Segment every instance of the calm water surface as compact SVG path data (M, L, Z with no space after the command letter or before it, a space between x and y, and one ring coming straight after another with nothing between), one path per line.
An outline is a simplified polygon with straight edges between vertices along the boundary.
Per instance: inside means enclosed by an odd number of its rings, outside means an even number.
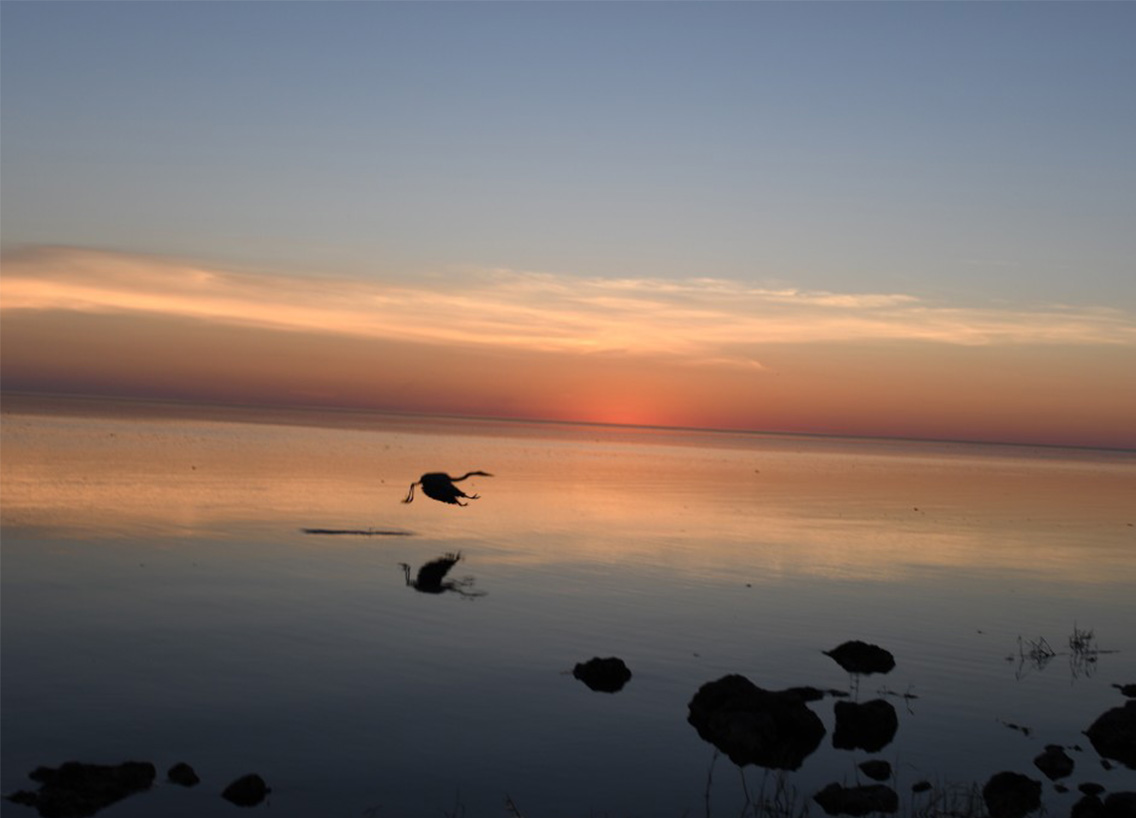
M829 731L820 748L784 780L805 798L829 782L854 783L859 763L873 756L892 762L905 804L914 781L979 782L1006 768L1043 779L1031 761L1049 743L1080 746L1069 785L1095 780L1113 791L1136 788L1136 773L1117 765L1107 771L1082 733L1100 713L1124 702L1113 683L1136 683L1136 456L1125 453L452 421L341 414L252 414L77 402L54 406L6 396L2 428L2 790L28 788L27 772L44 763L150 760L160 769L187 760L204 779L193 791L165 784L100 813L109 816L207 816L233 813L217 792L238 775L257 771L273 789L269 807L275 816L499 816L508 795L527 816L677 816L736 812L745 804L742 773L686 724L687 704L702 683L736 672L771 690L803 684L849 690L852 679L822 652L850 638L876 642L896 654L896 670L859 681L859 699L886 697L900 713L897 738L877 755L832 748L833 698L812 704ZM491 471L462 485L483 496L465 508L402 498L421 472ZM461 551L454 574L479 596L419 593L406 585L401 567ZM569 675L575 662L609 654L624 658L635 676L619 694L595 693ZM1063 655L1074 628L1091 629L1102 654L1090 665L1059 655L1042 666L1021 659L1018 641L1044 639ZM1076 800L1046 784L1046 808L1060 816ZM748 766L743 783L752 796L773 780ZM394 534L310 534L312 528ZM34 815L28 808L4 804L4 816Z

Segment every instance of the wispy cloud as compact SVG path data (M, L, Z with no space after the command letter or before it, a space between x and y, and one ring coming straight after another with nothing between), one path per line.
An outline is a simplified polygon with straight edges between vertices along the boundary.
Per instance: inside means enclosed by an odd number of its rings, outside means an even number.
M1021 344L1136 345L1136 322L1130 314L1116 308L1049 305L1028 309L959 307L932 303L904 293L839 293L753 287L740 282L710 278L680 280L585 278L508 270L467 270L414 285L376 280L274 275L215 269L171 259L72 248L40 247L7 252L0 287L0 309L71 310L94 312L141 312L279 329L442 344L487 345L539 350L660 355L760 367L759 363L736 351L774 344L878 340L919 341L958 345Z

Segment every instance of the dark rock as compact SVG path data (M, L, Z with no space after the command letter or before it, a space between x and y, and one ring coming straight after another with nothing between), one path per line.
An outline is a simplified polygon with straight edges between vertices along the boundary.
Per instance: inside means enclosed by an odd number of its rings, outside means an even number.
M863 703L841 701L835 702L835 727L833 737L833 746L838 749L863 749L869 752L877 752L893 740L898 728L898 719L894 706L884 700L878 699Z
M895 667L895 661L893 655L888 651L876 645L855 640L846 642L831 650L823 653L834 659L842 668L850 673L857 674L888 673Z
M19 804L33 807L37 804L38 797L37 793L26 790L22 790L5 797L8 801Z
M1034 758L1033 762L1036 767L1052 781L1067 777L1073 772L1075 764L1072 758L1068 756L1060 745L1047 745L1043 753Z
M1126 684L1122 685L1118 684L1114 684L1113 687L1117 688L1125 697L1132 698L1136 698L1136 684Z
M690 701L688 720L703 739L713 744L739 766L753 764L772 769L797 770L805 758L817 749L826 731L820 719L805 703L799 695L790 691L775 692L762 689L743 676L733 674L704 684Z
M1084 782L1078 786L1078 790L1083 794L1088 795L1099 795L1105 792L1105 787L1097 783L1091 782Z
M251 807L260 804L271 790L266 785L263 779L258 774L248 774L234 781L226 787L222 794L223 798L238 806Z
M1022 774L1011 772L1000 772L991 777L984 787L982 793L990 818L1020 818L1040 808L1041 783Z
M1128 700L1123 707L1113 708L1101 715L1085 732L1099 755L1119 761L1130 769L1136 769L1136 700Z
M912 785L911 789L913 793L920 793L929 791L933 789L933 785L928 780L921 780Z
M879 784L853 787L845 787L833 782L814 795L813 800L817 802L828 815L840 815L863 816L873 812L892 813L898 812L899 802L896 792L888 786Z
M1105 815L1109 818L1136 818L1136 792L1126 792L1110 793L1104 800Z
M127 762L117 765L89 764L71 761L65 763L58 768L39 767L28 776L42 785L37 792L21 791L12 796L9 800L36 808L40 816L47 818L79 818L90 815L135 793L147 790L151 787L156 774L155 766L146 762Z
M176 784L187 787L191 787L200 783L200 779L192 767L186 763L182 762L176 764L170 768L167 774L168 780Z
M875 781L884 781L890 778L892 774L892 768L889 762L877 759L863 762L859 765L859 769L869 778Z
M1103 803L1100 798L1094 795L1085 795L1075 803L1071 809L1070 818L1106 818L1105 808Z
M574 677L582 681L591 689L595 691L614 693L622 689L632 676L631 672L621 659L614 657L602 658L596 657L585 663L578 663L575 667L573 673Z

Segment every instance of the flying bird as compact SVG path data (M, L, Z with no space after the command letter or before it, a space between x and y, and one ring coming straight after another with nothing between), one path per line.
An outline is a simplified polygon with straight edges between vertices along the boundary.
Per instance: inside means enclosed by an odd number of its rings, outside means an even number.
M461 502L459 498L478 499L479 495L467 495L454 484L475 475L486 476L494 476L484 471L471 471L459 477L452 477L444 473L430 473L424 474L416 481L410 485L409 492L403 503L411 503L414 498L414 490L416 485L421 485L423 493L435 500L446 503L464 506L469 504Z

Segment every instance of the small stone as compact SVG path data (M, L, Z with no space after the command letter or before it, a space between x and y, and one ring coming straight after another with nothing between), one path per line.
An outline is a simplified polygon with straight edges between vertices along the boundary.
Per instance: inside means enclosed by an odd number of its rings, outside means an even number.
M1041 783L1024 775L1013 772L1000 772L991 777L981 792L991 818L1020 818L1040 808Z
M859 765L859 769L869 778L875 781L884 781L890 778L892 774L892 768L889 762L877 759L863 762Z
M854 640L843 643L829 652L824 650L824 654L832 658L845 670L850 673L857 674L888 673L895 667L895 660L891 653L878 645L870 644L858 640Z
M632 676L631 672L621 659L614 657L602 658L596 657L585 663L578 663L573 670L573 676L582 681L592 690L611 693L617 692L623 688Z
M173 783L186 787L191 787L200 783L200 779L192 767L188 763L180 762L171 767L167 774L168 780Z
M238 806L251 807L260 804L271 790L267 786L263 779L258 774L249 774L237 779L228 785L222 793L223 798Z
M1033 762L1036 767L1052 781L1067 777L1073 772L1075 764L1072 758L1068 756L1060 745L1047 745L1043 753L1034 758Z

